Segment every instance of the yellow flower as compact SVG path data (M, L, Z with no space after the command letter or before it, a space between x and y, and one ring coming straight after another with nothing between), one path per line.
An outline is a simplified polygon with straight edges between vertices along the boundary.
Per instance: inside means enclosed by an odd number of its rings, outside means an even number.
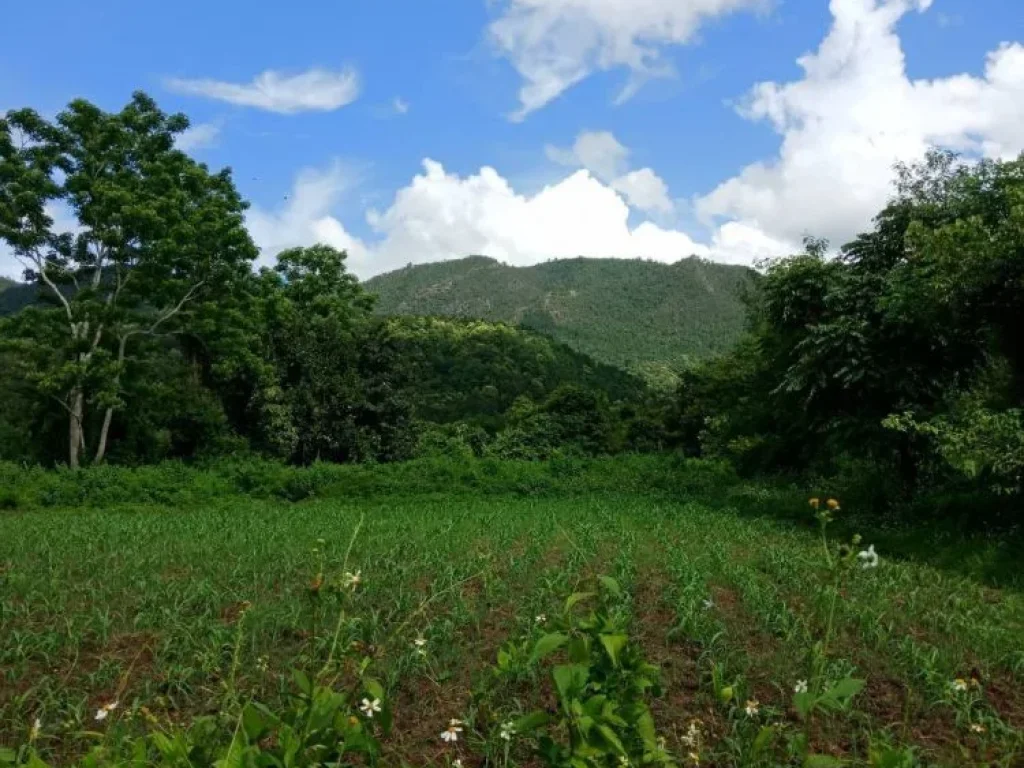
M809 499L809 503L812 508L816 510L820 508L820 499L816 497Z
M829 510L835 511L839 510L840 506L839 502L835 498L830 498L826 503Z

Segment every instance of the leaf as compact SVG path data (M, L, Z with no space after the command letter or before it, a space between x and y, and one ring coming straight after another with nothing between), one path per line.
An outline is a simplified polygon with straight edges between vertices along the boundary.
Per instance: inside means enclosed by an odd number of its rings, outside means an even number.
M0 764L14 764L17 760L17 755L13 749L5 748L0 747Z
M560 648L568 642L569 638L565 633L550 633L541 637L535 645L530 658L530 663L535 664Z
M801 718L806 720L812 712L817 702L816 695L809 691L794 694L793 699L793 704Z
M514 724L514 729L516 733L522 734L529 733L545 725L551 721L551 716L546 712L542 710L537 710L518 719Z
M645 706L643 711L636 721L636 728L644 746L645 750L652 751L658 747L654 720L649 710Z
M578 592L572 594L567 598L565 606L565 612L569 612L575 605L594 596L594 593L586 592Z
M600 576L599 580L602 586L612 595L617 598L622 598L622 591L618 582L613 578L609 576Z
M589 639L585 636L578 636L571 639L568 648L568 655L571 662L589 666L590 662L590 646Z
M626 752L621 740L609 726L602 724L597 724L597 730L598 732L606 742L615 748L618 753L624 755Z
M866 681L860 679L850 678L846 678L836 683L826 694L830 698L843 703L847 702L851 699L864 688Z
M599 637L614 666L617 667L620 665L619 658L620 653L625 647L628 641L628 636L623 634L601 634Z
M568 700L577 696L583 691L586 686L588 674L588 668L582 665L573 664L556 666L553 670L553 678L560 697L564 700Z
M752 746L752 756L757 757L763 754L771 745L775 740L777 733L774 727L768 726L763 726L754 740Z
M264 720L263 715L250 703L243 708L242 715L242 726L249 743L256 743L267 729L267 725Z
M302 671L297 669L293 669L292 674L293 680L300 691L302 693L308 697L312 695L312 685L308 676Z

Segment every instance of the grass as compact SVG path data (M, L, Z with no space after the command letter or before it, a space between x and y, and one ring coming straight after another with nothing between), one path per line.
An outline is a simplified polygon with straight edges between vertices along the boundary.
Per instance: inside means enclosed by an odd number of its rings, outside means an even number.
M374 667L395 726L380 742L384 764L528 764L534 759L524 737L505 748L498 726L532 709L554 707L545 661L503 672L495 666L499 650L532 643L547 631L536 618L561 616L565 598L608 574L622 587L619 613L633 645L661 669L663 693L650 703L667 751L687 761L691 723L698 722L702 765L788 764L787 742L806 734L811 752L863 763L883 744L904 749L908 765L1021 764L1024 721L1024 597L1014 589L1001 590L953 572L886 556L877 570L849 569L832 607L821 541L811 528L789 527L734 506L653 495L604 493L583 496L518 497L426 494L343 500L330 498L294 503L227 495L190 506L124 504L95 508L54 508L4 512L0 518L0 742L13 749L26 741L35 718L43 725L34 745L44 759L61 764L157 723L168 730L255 699L273 708L286 706L294 669L320 670L335 644ZM802 723L794 710L793 686L809 677L831 612L833 628L821 680L864 679L867 685L845 706ZM318 573L329 583L344 571L362 573L360 588L338 593L318 588ZM751 746L763 726L777 723L774 746L758 757ZM454 746L438 739L450 717L465 720L464 737ZM99 723L95 711L114 700L120 705ZM362 519L362 526L345 563L350 536ZM758 701L757 716L745 714L747 700ZM722 680L732 684L732 697L724 701ZM954 689L957 678L970 682L963 693Z

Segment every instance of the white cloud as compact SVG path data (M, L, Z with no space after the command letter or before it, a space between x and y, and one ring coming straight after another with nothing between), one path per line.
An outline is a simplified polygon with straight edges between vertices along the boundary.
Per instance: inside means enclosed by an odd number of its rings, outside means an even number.
M392 107L395 114L404 115L408 113L410 108L408 102L399 97L395 97L392 103Z
M216 142L222 127L217 123L198 123L179 134L175 142L175 148L187 153L213 146Z
M549 145L544 148L549 159L562 165L587 169L599 179L609 183L613 189L623 194L631 206L648 213L669 213L674 209L665 182L650 168L629 171L629 160L630 150L624 146L609 132L584 132L579 135L571 148L561 148Z
M571 148L564 149L549 145L545 147L545 153L549 159L562 165L585 168L604 180L609 180L624 174L628 169L629 150L618 141L611 132L589 132L585 131L579 134Z
M673 205L669 197L667 184L650 168L633 171L616 180L612 184L613 188L622 193L633 207L649 213L670 213L673 209Z
M348 68L337 71L314 68L302 73L289 75L269 69L258 75L249 83L242 84L208 79L189 79L173 78L166 81L169 88L180 93L201 96L243 106L255 107L278 113L289 114L306 111L332 111L353 102L358 96L360 87L358 73Z
M765 6L768 0L581 0L502 0L503 12L489 27L490 37L497 49L510 60L525 82L519 92L520 108L511 117L518 120L555 99L564 91L596 71L624 67L629 70L629 78L617 101L628 99L646 78L671 73L671 68L661 57L662 46L689 43L704 21L746 8Z
M663 229L650 221L633 228L629 227L629 206L614 189L583 169L529 197L518 193L494 168L484 167L477 174L465 177L447 173L440 163L426 159L423 172L397 193L392 205L384 212L371 211L367 219L382 239L368 250L366 261L352 261L359 274L374 274L407 264L458 258L471 254L488 255L516 265L528 265L549 259L582 256L607 257L644 257L670 262L693 254L709 256L709 250L682 232Z
M910 80L906 73L904 53L894 27L909 10L927 10L931 0L832 0L833 25L817 51L798 59L805 76L790 83L765 82L754 86L739 110L749 120L767 120L783 138L779 155L771 161L751 164L696 202L697 212L709 221L720 217L741 222L748 232L757 231L770 241L798 242L805 233L827 238L838 246L865 229L891 193L894 162L919 159L929 147L937 145L990 157L1010 157L1024 148L1024 45L1005 44L989 54L982 77L963 74L930 80Z
M271 266L277 253L287 248L325 243L341 250L347 250L354 259L365 257L365 248L361 242L349 234L339 220L329 212L349 186L349 180L341 164L336 162L325 171L306 169L299 174L290 193L276 212L254 205L246 215L246 225L262 253L258 264L262 266Z

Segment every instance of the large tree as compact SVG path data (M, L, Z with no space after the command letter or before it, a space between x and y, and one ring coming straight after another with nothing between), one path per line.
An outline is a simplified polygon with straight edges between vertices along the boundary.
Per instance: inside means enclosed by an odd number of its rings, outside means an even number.
M67 463L74 468L89 459L100 463L107 452L112 419L116 410L128 407L122 396L122 375L140 338L185 332L200 306L247 284L257 251L243 225L246 205L237 192L228 169L215 174L175 148L175 137L189 126L185 115L167 115L145 94L137 93L123 110L110 114L83 100L75 100L51 123L31 110L11 111L0 122L0 239L7 241L26 268L26 277L39 283L53 307L23 332L50 347L49 365L34 376L38 389L65 412L68 424ZM75 222L63 232L54 222L67 217Z

